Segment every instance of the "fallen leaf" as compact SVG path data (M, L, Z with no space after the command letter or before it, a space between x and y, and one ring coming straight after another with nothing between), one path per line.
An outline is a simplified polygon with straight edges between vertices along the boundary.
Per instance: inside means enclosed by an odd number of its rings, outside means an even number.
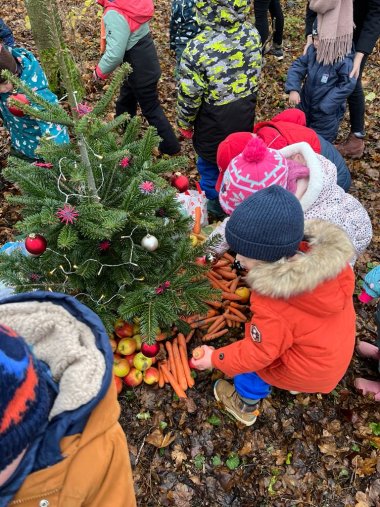
M175 444L174 449L171 453L171 456L174 461L175 461L176 467L180 467L181 466L183 461L186 460L187 460L187 456L183 451L181 447L182 446L176 445Z
M172 432L168 432L165 436L162 431L163 430L157 428L157 429L153 430L146 438L146 442L158 448L163 448L168 446L175 440L176 436L171 434L173 433Z

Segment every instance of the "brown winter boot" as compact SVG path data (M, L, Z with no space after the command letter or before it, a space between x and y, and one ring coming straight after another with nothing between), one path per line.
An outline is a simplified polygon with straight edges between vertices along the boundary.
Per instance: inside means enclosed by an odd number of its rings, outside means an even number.
M365 143L363 139L356 136L351 132L344 142L335 145L336 149L339 151L342 156L354 159L359 159L363 156Z
M250 426L254 424L259 414L258 404L250 405L247 404L240 398L233 385L224 380L218 380L214 386L214 394L217 401L223 403L225 410L231 414L237 420L247 426Z

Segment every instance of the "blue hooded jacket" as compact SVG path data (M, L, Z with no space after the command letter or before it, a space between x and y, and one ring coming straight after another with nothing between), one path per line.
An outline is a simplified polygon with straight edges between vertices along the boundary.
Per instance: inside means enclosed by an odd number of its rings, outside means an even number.
M67 410L56 415L42 427L39 434L29 447L19 466L7 482L0 487L0 507L6 507L11 499L20 488L27 476L31 473L51 466L63 460L60 449L60 442L63 437L77 434L82 432L93 410L106 395L112 379L112 373L113 357L107 333L99 317L88 308L72 297L67 295L42 291L38 291L31 293L18 294L0 300L0 305L29 302L51 303L62 307L78 321L87 325L94 335L96 347L105 359L105 371L97 395L85 404L74 410ZM40 361L49 387L52 404L59 391L59 385L54 382L49 369L46 364ZM61 350L57 346L57 353Z
M356 85L356 79L348 77L352 70L354 53L331 65L324 65L316 61L316 49L312 44L308 49L306 54L295 60L288 71L285 87L286 94L295 91L300 92L301 99L300 108L306 115L307 126L313 129L321 136L332 143L335 139L345 110L346 99L353 91Z
M12 47L16 44L15 43L12 30L5 23L1 17L0 20L0 38L7 46Z
M16 151L31 159L35 159L39 157L35 152L40 143L41 136L51 137L58 144L69 143L69 138L67 129L63 126L39 120L26 115L22 117L14 116L9 110L7 106L7 101L12 93L0 93L0 112L4 122L5 126L10 133L12 146ZM48 87L48 81L39 63L32 53L23 48L8 48L21 67L20 79L27 85L32 88L35 92L50 103L57 104L58 100L56 96ZM31 105L39 110L41 108L32 102Z

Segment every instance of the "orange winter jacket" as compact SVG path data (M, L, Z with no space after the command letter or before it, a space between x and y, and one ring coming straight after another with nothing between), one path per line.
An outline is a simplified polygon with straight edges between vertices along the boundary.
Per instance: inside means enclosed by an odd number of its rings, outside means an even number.
M120 408L117 402L114 381L111 385L106 395L92 412L85 427L83 433L65 437L61 441L61 450L66 459L50 467L31 474L26 478L22 486L8 506L21 505L25 507L47 506L54 507L136 507L131 467L128 454L125 435L118 421Z
M353 305L354 274L348 262L354 255L353 246L343 230L332 224L321 221L311 221L305 223L305 235L309 241L310 249L305 253L301 253L293 259L287 259L272 263L260 262L248 273L247 280L252 289L251 301L252 319L246 326L245 338L213 352L212 361L214 366L230 376L248 372L256 372L264 381L278 388L297 391L327 393L334 389L347 370L353 353L355 337L355 313Z

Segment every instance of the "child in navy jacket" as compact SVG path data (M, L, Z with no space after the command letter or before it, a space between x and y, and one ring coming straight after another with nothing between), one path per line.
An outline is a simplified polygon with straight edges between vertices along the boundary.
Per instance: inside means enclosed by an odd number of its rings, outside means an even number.
M289 95L289 103L301 109L306 114L307 126L313 129L321 136L332 143L335 139L345 110L347 97L352 93L356 85L356 78L349 78L353 67L354 52L328 66L317 61L318 33L316 27L313 27L313 43L308 49L306 53L293 62L288 72L285 90Z

